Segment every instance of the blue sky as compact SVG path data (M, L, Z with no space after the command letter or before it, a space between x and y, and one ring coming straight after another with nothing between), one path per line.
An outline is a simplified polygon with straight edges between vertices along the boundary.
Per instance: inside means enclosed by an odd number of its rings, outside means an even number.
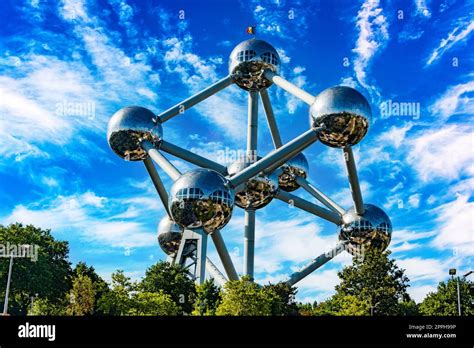
M158 113L226 75L228 54L236 44L250 37L245 32L246 26L257 24L257 37L269 41L280 53L283 76L314 95L331 86L342 84L355 87L368 97L374 112L369 134L354 149L365 202L381 206L390 216L395 229L390 247L393 256L411 279L410 293L418 302L441 281L448 278L448 269L471 270L474 251L473 196L474 189L473 114L474 108L473 1L376 1L163 1L11 0L1 2L0 57L0 224L18 221L52 229L55 238L69 241L71 262L86 261L107 279L118 268L137 280L149 266L165 256L156 243L156 225L165 213L142 163L126 163L111 152L106 141L106 122L115 111L127 105L142 105ZM279 281L336 243L336 227L278 201L257 212L255 276L259 282ZM246 93L234 85L165 124L164 139L218 161L221 151L245 149L246 124ZM341 151L317 143L305 151L310 164L310 181L347 209L351 202ZM273 85L269 91L283 139L288 141L308 129L308 106ZM338 282L337 271L352 261L347 253L340 255L299 284L299 301L325 300ZM222 232L239 272L242 268L243 212L236 207L232 220ZM264 155L273 147L260 106L259 152ZM386 106L412 102L414 108L407 116L384 112ZM81 113L62 108L69 103L85 107ZM190 170L191 165L172 159L180 171ZM208 256L219 265L216 252L211 245ZM311 200L303 191L296 194Z

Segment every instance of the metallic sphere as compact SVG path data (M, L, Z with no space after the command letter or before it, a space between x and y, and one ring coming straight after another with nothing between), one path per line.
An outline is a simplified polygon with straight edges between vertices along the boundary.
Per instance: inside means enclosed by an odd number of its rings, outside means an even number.
M216 230L224 227L230 219L232 214L234 202L234 192L230 187L227 179L220 174L212 170L206 169L196 169L184 174L173 183L169 197L169 209L174 221L184 228L203 228L207 233L211 233Z
M178 252L182 237L182 233L183 231L182 227L173 221L166 215L160 222L158 226L158 242L162 250L168 255L174 255Z
M267 174L266 175L260 174L250 179L244 184L236 188L235 200L235 204L240 207L246 209L257 209L262 208L271 202L273 198L278 192L278 179L275 173ZM229 176L233 176L252 164L253 160L245 156L232 163L227 169Z
M119 156L124 159L132 161L136 161L145 159L147 155L145 151L140 146L140 140L148 140L156 146L162 138L163 132L161 124L156 122L155 115L149 110L145 108L136 106L132 106L123 108L115 113L109 121L108 126L107 137L109 145L114 152Z
M236 84L245 90L258 90L265 89L273 83L263 76L264 71L268 69L278 74L280 63L280 58L275 48L265 41L253 38L242 42L235 47L231 53L229 59L229 72L233 77Z
M351 254L355 254L360 247L367 249L377 248L375 249L385 250L388 246L391 240L392 230L392 225L390 219L384 211L374 205L368 204L364 204L365 213L361 216L359 216L352 207L343 217L343 223L340 227L339 234L339 239L348 242L347 249Z
M371 117L371 109L369 103L363 95L353 88L342 86L336 86L325 90L318 95L310 108L310 125L313 127L324 127L319 134L319 140L323 143L331 147L336 147L340 148L354 145L361 141L366 134L369 126L369 120Z
M296 178L299 177L306 179L309 169L308 161L305 156L301 153L300 153L291 159L281 167L283 172L279 175L278 180L279 184L279 188L285 191L290 192L294 191L299 188Z

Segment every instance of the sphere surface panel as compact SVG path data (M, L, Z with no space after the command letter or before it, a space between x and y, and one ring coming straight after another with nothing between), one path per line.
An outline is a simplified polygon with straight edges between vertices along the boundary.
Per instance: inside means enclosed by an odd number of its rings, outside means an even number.
M216 230L222 228L227 224L231 217L234 203L234 192L230 187L227 179L220 174L212 170L206 169L197 169L184 174L174 182L171 189L169 199L169 209L174 221L185 228L197 228L202 227L207 233L211 233Z
M281 168L284 171L278 176L279 188L287 192L292 192L299 188L296 178L298 177L306 179L309 168L308 162L305 156L301 153L300 153L283 165Z
M351 208L343 217L343 223L340 227L339 232L339 240L348 242L348 252L353 253L361 247L365 249L370 249L375 248L381 250L385 250L388 246L391 240L392 230L392 224L389 218L385 212L376 206L369 204L364 204L365 213L361 216L356 213L354 208Z
M268 69L276 73L279 73L280 61L280 57L274 47L265 41L253 38L242 42L235 47L231 53L229 59L229 72L233 77L235 83L240 87L246 90L260 90L270 86L272 82L263 76L264 71Z
M356 90L352 88L343 86L336 86L325 90L318 95L310 108L310 125L314 127L325 127L319 133L319 140L328 146L341 148L354 145L361 141L368 131L369 123L372 114L370 106L365 97Z
M174 255L178 252L182 237L182 233L183 229L177 224L173 221L166 215L160 222L158 226L158 234L157 236L158 242L162 250L168 255Z
M145 108L136 106L126 107L116 112L109 121L108 125L107 136L109 145L114 152L119 156L127 160L136 161L145 159L147 155L145 151L140 146L140 140L149 140L153 145L157 145L162 138L163 132L161 124L156 122L155 115L149 110Z
M275 173L265 174L266 175L261 174L254 176L245 183L236 189L235 198L235 204L240 207L246 209L259 209L269 204L278 192L278 179ZM241 171L256 161L246 157L242 157L231 164L228 168L228 172L231 177Z

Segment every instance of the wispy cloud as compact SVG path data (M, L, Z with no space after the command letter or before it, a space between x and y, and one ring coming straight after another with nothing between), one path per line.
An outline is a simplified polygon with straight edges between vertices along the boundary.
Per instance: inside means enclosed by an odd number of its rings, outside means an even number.
M462 21L449 33L447 37L442 39L439 44L432 52L427 60L426 64L427 66L431 65L437 61L442 57L444 53L451 49L454 46L459 43L465 42L467 40L474 29L474 19L468 22Z
M375 95L379 95L377 89L368 80L368 71L374 58L380 50L384 48L389 38L388 27L388 22L385 16L378 0L366 0L362 5L357 16L356 26L358 30L358 36L356 41L356 45L353 51L356 55L356 59L354 63L354 69L357 80L361 85Z
M450 125L438 129L420 132L409 140L408 144L410 148L406 160L417 173L423 182L428 182L441 179L450 181L458 178L462 175L474 175L474 153L472 149L473 140L472 135L472 127L468 125Z
M460 195L454 200L448 203L442 205L436 208L438 215L437 220L439 233L434 239L432 243L435 247L444 250L448 249L449 253L465 256L474 256L474 202L469 201L469 194Z
M91 242L110 247L120 248L143 247L156 244L154 231L149 231L144 224L136 221L137 216L131 215L127 217L118 213L118 208L131 210L139 207L142 213L146 210L161 210L164 214L164 209L160 207L157 200L149 200L145 203L128 199L119 200L99 196L89 191L83 193L67 196L59 196L40 204L22 205L16 206L10 214L2 219L7 223L21 222L25 224L32 224L39 227L51 229L60 236L69 238L78 237L85 242ZM77 234L71 237L71 233Z
M470 81L449 87L429 108L432 114L441 116L444 121L452 116L460 114L469 115L474 115L474 99L471 95L474 90L474 81ZM472 76L468 77L472 79Z
M300 38L304 36L308 27L308 17L317 10L317 5L304 1L297 0L287 4L285 1L263 0L252 0L250 7L257 25L257 34L264 34L285 39L291 39Z

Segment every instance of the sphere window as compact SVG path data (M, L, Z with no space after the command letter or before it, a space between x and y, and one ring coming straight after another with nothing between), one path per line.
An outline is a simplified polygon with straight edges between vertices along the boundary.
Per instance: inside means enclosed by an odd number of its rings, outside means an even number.
M278 61L278 60L275 54L270 52L265 52L261 57L264 62L274 65L277 65Z
M237 56L237 60L242 62L250 60L256 56L256 52L252 50L246 50L244 51L240 51Z

